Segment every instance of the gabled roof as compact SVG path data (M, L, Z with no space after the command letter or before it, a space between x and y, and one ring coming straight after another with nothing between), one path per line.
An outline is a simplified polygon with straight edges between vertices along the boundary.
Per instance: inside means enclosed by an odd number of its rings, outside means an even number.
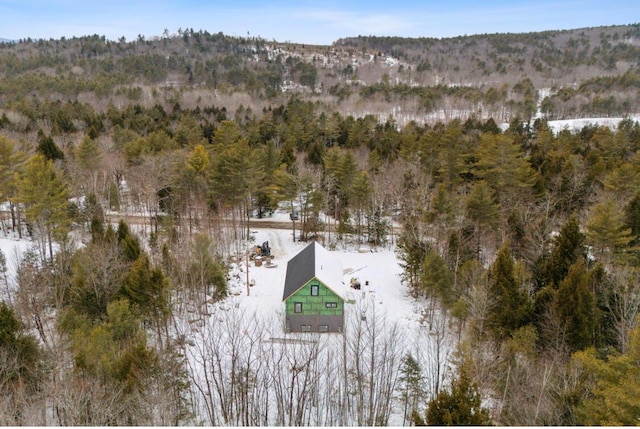
M319 280L342 298L345 299L340 292L342 288L342 269L341 264L330 252L325 249L318 243L314 241L288 261L285 282L283 297L283 301L287 299L314 277Z

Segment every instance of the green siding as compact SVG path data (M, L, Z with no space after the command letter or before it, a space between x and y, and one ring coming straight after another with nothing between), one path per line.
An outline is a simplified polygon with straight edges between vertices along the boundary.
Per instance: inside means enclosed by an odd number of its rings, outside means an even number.
M315 278L313 278L286 300L286 315L343 315L344 309L344 300L336 294L324 284ZM294 302L302 302L302 313L294 313ZM319 285L319 293L316 297L311 295L311 285ZM326 302L333 302L337 303L337 308L326 308Z

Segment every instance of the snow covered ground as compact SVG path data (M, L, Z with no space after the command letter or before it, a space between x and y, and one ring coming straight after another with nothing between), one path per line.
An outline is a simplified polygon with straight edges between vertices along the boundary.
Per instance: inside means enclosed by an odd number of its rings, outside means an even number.
M547 122L547 124L552 131L556 134L563 130L567 130L573 132L579 131L586 126L605 126L616 130L621 121L626 118L618 117L604 117L602 118L585 118L561 120L552 120ZM630 119L636 122L640 122L640 114L629 115L629 119ZM510 123L501 123L500 128L505 132L509 127Z
M293 241L292 229L261 228L259 219L253 218L252 245L261 245L268 240L275 267L258 266L250 259L248 277L246 256L232 264L229 274L229 297L219 302L206 304L206 309L190 309L188 314L176 315L179 321L177 335L185 340L185 354L188 358L191 377L199 392L208 392L212 376L219 385L230 390L230 380L219 374L232 373L234 359L229 356L238 353L244 357L240 361L249 362L246 351L257 348L268 370L252 363L252 368L259 380L273 380L292 376L279 373L272 365L287 356L292 359L301 359L308 351L305 345L317 342L321 344L319 362L342 350L341 342L344 337L352 347L356 344L353 336L358 324L366 329L372 328L367 323L381 323L376 334L381 348L377 349L375 371L383 371L384 364L380 355L388 338L393 338L398 359L410 352L422 368L426 390L433 393L435 384L445 385L457 340L445 318L436 312L431 327L425 315L427 302L410 296L408 288L401 280L401 268L393 245L373 249L368 246L355 243L333 242L331 253L341 263L343 289L348 290L346 298L356 303L345 305L345 334L297 334L284 332L284 313L283 292L288 261L310 243ZM196 409L203 410L219 407L217 403L209 401L210 394L195 393ZM291 224L287 210L282 209L262 220L272 226L276 221ZM401 408L394 399L388 425L403 425ZM330 378L339 373L341 367L338 362L331 362L333 375L322 374L321 378L331 384ZM361 289L357 290L347 287L354 276L360 281ZM343 424L357 424L352 409ZM318 392L320 404L332 395L323 390ZM315 425L336 425L336 421L312 420ZM292 386L299 382L289 378L287 382ZM355 365L353 356L348 359L348 365ZM269 392L270 402L275 400L274 392ZM211 364L221 369L212 373ZM401 365L397 359L394 363L396 370ZM362 349L359 353L369 353L371 349ZM350 376L343 375L343 379L332 381L338 383ZM275 410L279 407L272 403L270 409ZM286 425L288 421L275 420ZM228 350L221 353L214 350Z
M561 120L549 121L548 124L551 130L556 133L566 129L573 132L581 130L584 126L591 125L606 126L613 129L617 128L618 124L625 118L583 118L579 119ZM640 114L630 116L630 119L634 121L640 121Z
M341 261L343 272L343 284L348 286L352 277L358 278L362 286L361 290L351 289L349 298L358 301L367 300L376 304L377 310L391 315L402 328L416 328L419 322L418 305L409 295L407 287L400 280L401 269L394 251L388 248L376 249L362 254L355 245L348 248L331 252ZM260 314L275 314L285 309L282 301L287 262L310 243L292 242L292 230L266 229L258 229L254 231L255 243L260 244L268 240L272 250L274 268L269 268L264 264L257 268L252 260L249 265L249 279L253 286L246 288L246 262L240 262L232 271L230 286L230 297L226 300L227 304L255 311Z
M30 241L22 239L18 239L17 235L9 234L0 231L0 248L5 258L7 273L0 272L0 300L8 299L10 291L14 291L15 285L17 268L22 258L26 251L37 244Z
M348 298L359 302L365 300L376 304L376 311L388 314L401 328L414 329L420 325L420 311L423 306L410 296L407 286L401 283L401 269L393 246L372 248L367 245L336 243L331 237L336 249L331 252L341 262L343 273L343 285L349 286L351 278L357 278L362 286L360 290L349 289ZM273 229L256 227L252 231L254 245L262 245L265 241L269 241L275 267L255 266L255 261L249 261L249 282L254 285L247 290L246 260L239 261L231 269L229 286L230 296L220 304L225 308L231 307L240 308L266 316L277 314L284 311L283 294L287 263L290 259L307 246L309 242L293 242L293 229ZM280 208L270 216L260 219L252 218L252 222L290 222L288 211Z

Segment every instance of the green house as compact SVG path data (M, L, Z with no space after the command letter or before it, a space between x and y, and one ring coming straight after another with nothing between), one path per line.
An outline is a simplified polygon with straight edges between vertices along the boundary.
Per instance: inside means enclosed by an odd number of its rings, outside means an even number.
M287 267L283 299L285 306L285 332L344 332L344 311L345 299L343 295L342 268L340 262L317 242L312 242L289 261Z

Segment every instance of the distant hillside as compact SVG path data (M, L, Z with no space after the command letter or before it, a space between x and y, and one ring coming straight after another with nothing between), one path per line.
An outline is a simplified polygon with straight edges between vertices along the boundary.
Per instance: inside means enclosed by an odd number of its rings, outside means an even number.
M383 52L409 64L415 64L432 79L432 85L443 82L458 83L490 84L499 81L514 83L525 77L530 78L535 87L553 87L569 85L603 75L618 75L638 66L640 59L640 25L587 28L573 30L515 34L490 34L441 39L425 38L359 37L338 40L335 45Z
M357 116L373 114L383 118L393 116L400 122L430 122L470 117L489 118L505 122L516 116L525 119L538 115L553 119L595 116L621 116L640 112L640 24L518 34L488 34L439 39L429 38L361 37L341 39L329 46L271 42L257 38L241 38L193 30L147 39L110 41L99 35L59 40L25 40L0 46L0 107L9 108L27 95L48 99L79 98L103 109L111 102L166 103L177 98L187 106L215 104L234 110L241 105L252 107L256 111L281 103L293 94L318 103L327 109Z

